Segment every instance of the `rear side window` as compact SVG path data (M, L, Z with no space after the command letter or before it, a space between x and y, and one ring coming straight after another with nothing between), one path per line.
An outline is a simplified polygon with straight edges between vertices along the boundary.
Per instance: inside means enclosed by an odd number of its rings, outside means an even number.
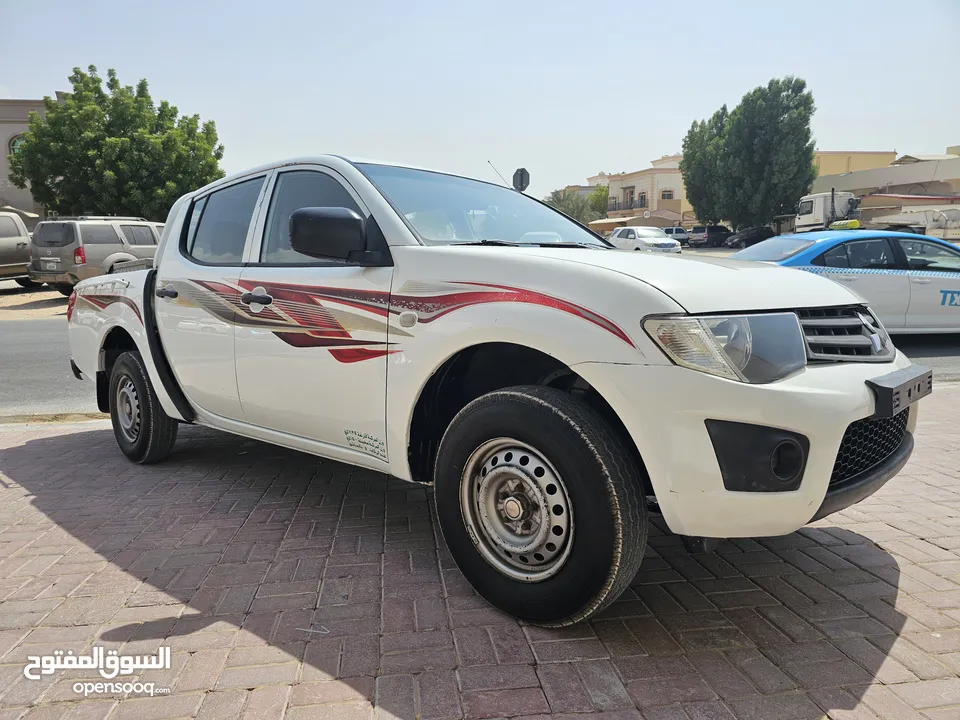
M196 202L192 209L186 249L190 256L201 262L211 264L237 264L241 262L247 233L264 180L262 176L217 191Z
M72 244L75 240L75 234L73 225L68 223L48 222L38 224L34 232L33 239L33 244L40 247L63 247Z
M8 216L0 216L0 238L20 237L20 231L18 226L12 218Z
M113 226L104 224L83 224L80 230L81 239L84 245L103 244L119 244L120 240Z
M148 226L136 225L122 225L121 229L128 243L132 245L145 246L155 245L156 241L152 232Z

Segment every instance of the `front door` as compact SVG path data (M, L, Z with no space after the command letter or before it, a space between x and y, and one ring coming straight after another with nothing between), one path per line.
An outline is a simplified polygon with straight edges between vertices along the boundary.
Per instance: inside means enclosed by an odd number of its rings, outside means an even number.
M9 215L0 215L0 278L7 276L21 273L28 260L27 235L21 235L20 225Z
M155 298L156 317L162 341L177 380L190 402L208 413L235 420L243 419L238 393L234 357L234 323L239 305L239 291L234 287L240 276L244 255L266 178L266 174L222 186L194 200L186 218L187 230L177 248L168 248L159 267L155 289L162 294ZM170 243L177 243L178 239L171 236Z
M946 330L944 329L960 330L960 251L938 243L910 238L898 238L897 242L906 254L911 294L906 324L908 328Z
M236 376L244 416L254 425L353 450L386 462L385 415L387 363L390 352L387 335L392 267L368 268L304 256L290 248L289 215L302 207L347 207L368 218L370 214L355 191L334 171L319 166L278 171L271 185L269 206L258 226L253 258L240 276L239 289L247 294L236 325ZM390 333L403 333L399 326Z
M901 270L894 251L887 238L865 238L846 242L831 249L818 258L824 268L822 272L825 276L849 287L866 298L871 308L878 316L885 327L892 329L904 328L910 296L910 284L906 274Z

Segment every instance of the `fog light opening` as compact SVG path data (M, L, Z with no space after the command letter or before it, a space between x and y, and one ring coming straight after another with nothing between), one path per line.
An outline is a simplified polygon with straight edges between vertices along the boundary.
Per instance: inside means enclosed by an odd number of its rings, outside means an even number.
M789 439L781 441L774 449L770 457L771 472L781 481L786 483L797 479L804 465L804 455L803 450L797 441Z

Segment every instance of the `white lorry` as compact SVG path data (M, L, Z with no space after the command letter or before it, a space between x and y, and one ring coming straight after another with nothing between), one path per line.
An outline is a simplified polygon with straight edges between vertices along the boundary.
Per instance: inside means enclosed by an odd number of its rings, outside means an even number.
M768 264L616 251L602 238L550 207L514 190L470 179L402 166L324 156L267 165L216 182L179 199L169 213L154 267L84 280L69 300L68 321L74 375L95 380L99 407L110 414L119 448L135 463L155 463L172 452L179 423L194 423L295 449L432 486L443 537L465 577L493 605L537 625L562 626L584 620L614 601L633 579L645 551L648 511L660 512L670 528L704 551L709 539L783 535L867 497L900 471L912 452L919 400L931 391L931 373L901 355L862 299L837 282Z
M956 243L960 241L960 207L952 204L936 204L900 207L899 212L889 210L884 214L868 220L862 219L861 200L854 193L833 191L805 195L800 200L795 221L795 232L803 232L830 229L860 229L900 231L933 236ZM876 208L869 208L874 213L878 212Z

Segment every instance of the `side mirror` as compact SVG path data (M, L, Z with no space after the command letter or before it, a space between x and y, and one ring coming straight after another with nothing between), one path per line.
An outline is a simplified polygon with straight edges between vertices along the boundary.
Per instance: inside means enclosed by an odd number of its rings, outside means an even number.
M299 253L320 259L340 260L360 264L367 264L366 232L365 221L358 213L351 209L339 207L306 207L295 210L290 216L289 227L292 249Z

